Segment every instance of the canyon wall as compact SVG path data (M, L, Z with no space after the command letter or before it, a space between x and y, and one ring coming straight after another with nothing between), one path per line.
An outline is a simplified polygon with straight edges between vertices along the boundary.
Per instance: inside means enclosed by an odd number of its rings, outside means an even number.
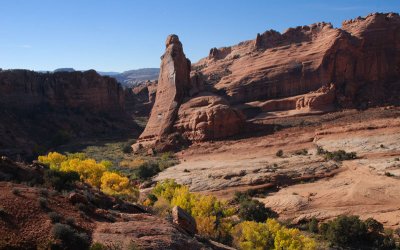
M215 48L211 49L209 56L192 65L193 71L204 74L206 84L211 85L232 104L241 104L249 102L270 100L290 97L309 93L332 83L336 88L336 103L340 107L365 107L390 103L399 103L400 55L400 18L398 14L392 13L385 14L375 13L365 17L343 22L342 28L334 28L331 24L323 22L289 29L282 34L276 31L267 31L262 34L257 34L256 39L243 42L231 47Z
M99 76L94 70L83 72L69 72L41 73L25 70L6 70L0 72L0 132L0 154L12 157L20 157L30 159L36 155L79 138L127 136L133 137L138 128L126 113L124 91L114 78Z

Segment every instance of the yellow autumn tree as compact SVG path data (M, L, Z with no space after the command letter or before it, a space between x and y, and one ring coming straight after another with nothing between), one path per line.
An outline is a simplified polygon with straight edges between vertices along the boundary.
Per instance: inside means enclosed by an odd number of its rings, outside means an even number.
M274 243L275 249L279 249L296 250L300 249L305 250L311 250L316 249L316 244L314 240L303 235L302 235L298 229L288 228L282 227L281 229L276 232Z
M131 200L136 200L138 196L138 194L137 189L133 188L133 187L130 183L128 178L126 177L113 172L104 172L104 173L101 178L101 190L105 193L110 195L121 196L127 198Z
M262 223L251 221L244 221L235 226L233 232L234 244L241 249L246 250L253 250L251 249L257 250L272 249L274 246L274 236L266 223Z
M243 250L252 249L274 249L278 250L282 249L295 250L311 250L316 249L316 244L314 240L301 234L298 229L290 229L283 226L273 219L268 219L265 223L261 223L250 221L245 221L235 226L233 233L234 242L236 246Z
M101 178L103 174L107 169L103 164L98 163L93 159L89 159L81 160L77 158L73 158L68 160L61 163L60 171L64 171L66 172L70 171L74 171L78 173L80 176L81 180L86 182L93 186L97 187L99 188L101 184Z
M49 165L50 168L54 170L58 170L60 167L62 162L66 161L67 160L67 156L64 155L56 152L49 152L48 154L43 156L39 156L38 159L39 162L44 164Z

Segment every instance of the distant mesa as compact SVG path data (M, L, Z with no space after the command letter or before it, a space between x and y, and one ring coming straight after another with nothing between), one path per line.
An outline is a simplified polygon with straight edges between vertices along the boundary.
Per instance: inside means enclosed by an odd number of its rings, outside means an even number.
M139 69L131 70L116 74L111 75L109 75L113 77L120 83L124 86L136 86L147 81L153 81L158 79L160 70L159 68L143 68Z
M56 69L52 72L73 72L77 71L73 68L59 68L57 69Z

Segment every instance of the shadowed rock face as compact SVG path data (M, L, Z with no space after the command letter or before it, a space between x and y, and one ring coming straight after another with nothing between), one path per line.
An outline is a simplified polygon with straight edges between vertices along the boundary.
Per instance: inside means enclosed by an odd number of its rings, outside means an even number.
M24 70L8 70L0 72L0 105L7 109L13 109L27 111L34 110L42 107L54 109L79 109L97 113L101 112L113 115L121 114L124 110L124 97L122 88L113 78L100 76L93 70L82 72L72 72L40 73Z
M0 121L0 154L15 157L19 155L26 159L33 157L38 153L42 153L46 150L66 143L73 138L126 135L134 133L137 127L128 117L125 112L124 91L114 78L100 76L93 70L82 72L69 72L41 73L25 70L7 70L0 72Z
M241 104L257 101L266 101L274 99L285 98L306 94L333 83L336 89L335 100L341 107L365 107L390 103L399 103L400 55L400 18L398 14L384 14L374 13L366 17L344 22L341 28L334 28L328 23L319 23L289 29L282 34L273 30L257 35L256 39L242 42L234 46L211 50L210 55L196 63L192 65L193 70L203 74L206 83L215 87L220 93L224 93L230 104Z
M181 42L179 40L178 36L174 35L169 35L166 41L166 50L164 54L161 58L160 74L158 82L156 98L148 123L144 131L141 135L139 139L149 141L153 141L168 135L170 133L178 111L184 97L188 93L190 86L190 71L191 63L185 56Z

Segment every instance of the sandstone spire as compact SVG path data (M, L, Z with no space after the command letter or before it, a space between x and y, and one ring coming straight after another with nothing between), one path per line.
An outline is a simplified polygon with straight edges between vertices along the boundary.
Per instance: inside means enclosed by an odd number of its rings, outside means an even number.
M147 125L144 131L138 139L142 142L147 142L151 144L162 138L170 133L178 111L184 97L188 93L190 86L190 75L191 63L185 56L182 45L177 35L168 35L166 42L166 51L162 57L156 97L154 105Z

